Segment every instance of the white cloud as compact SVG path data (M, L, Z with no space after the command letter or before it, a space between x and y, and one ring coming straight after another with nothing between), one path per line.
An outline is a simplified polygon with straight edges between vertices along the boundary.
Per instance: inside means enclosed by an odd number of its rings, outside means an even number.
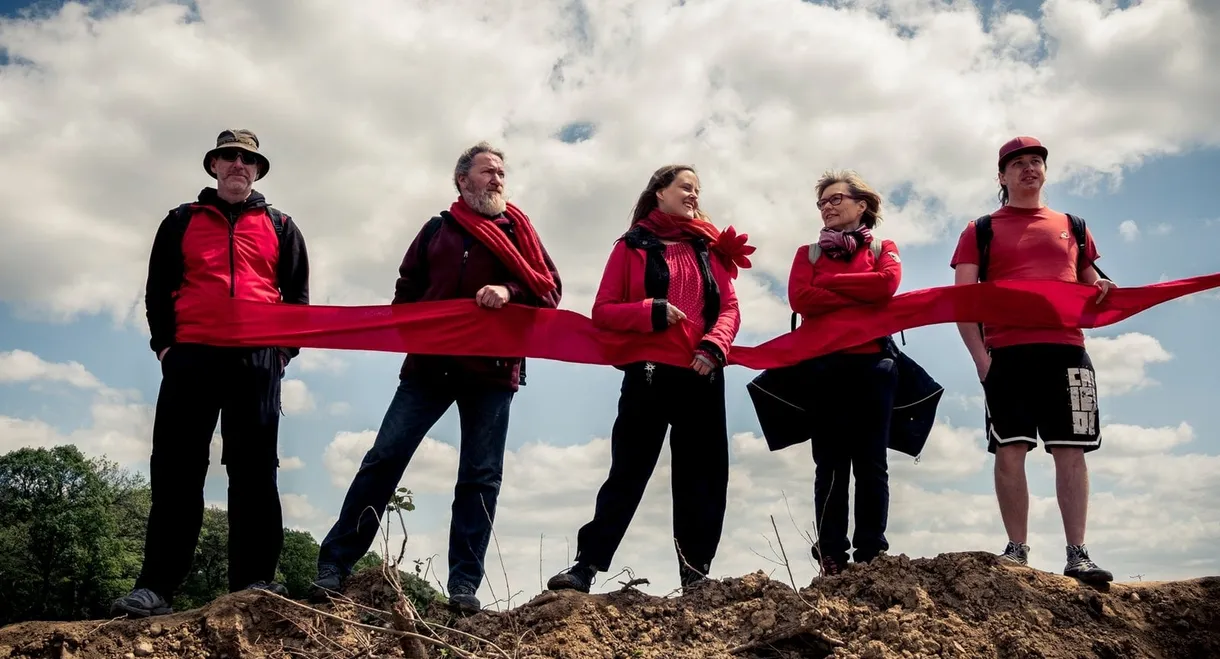
M1161 223L1156 225L1153 229L1153 235L1167 235L1171 233L1173 229L1172 225L1165 223Z
M291 527L308 529L322 520L324 513L311 504L307 495L291 493L281 493L280 497L282 511L285 523Z
M352 409L351 404L346 402L336 402L330 404L327 409L328 413L334 416L342 416L350 413Z
M1112 337L1086 337L1086 346L1097 374L1098 394L1103 397L1123 394L1157 385L1157 381L1147 375L1147 365L1166 362L1172 359L1172 354L1163 348L1157 338L1141 333L1128 333Z
M280 471L290 471L302 469L305 467L305 462L300 457L294 456L289 456L281 459L280 462Z
M41 419L28 419L0 416L0 453L23 447L47 447L63 444L76 444L86 455L103 455L121 465L138 468L145 472L150 451L153 408L142 402L137 392L117 390L107 386L78 362L49 362L30 352L17 350L0 353L0 383L24 383L36 390L45 382L61 384L87 392L92 399L88 404L88 425L65 432L58 427Z
M588 0L574 13L566 0L375 4L365 5L217 0L197 4L199 20L186 21L182 4L148 0L96 15L73 3L44 19L0 22L0 44L13 60L0 80L0 177L9 183L0 193L0 299L25 313L60 318L99 311L143 325L139 311L148 245L164 213L209 183L198 162L220 128L242 125L257 131L274 167L259 189L301 223L313 262L313 300L338 305L388 302L401 254L422 222L452 201L449 173L461 148L486 137L507 148L512 196L534 219L565 279L565 307L586 312L612 239L622 230L632 201L655 167L672 160L694 162L704 175L704 205L720 225L733 224L753 237L757 270L743 280L746 330L771 331L788 326L783 304L763 293L754 274L785 280L794 248L816 233L810 203L812 177L824 167L853 166L885 193L908 192L906 205L888 208L881 232L906 246L943 239L992 201L994 150L1014 132L1036 134L1051 145L1052 178L1089 185L1159 155L1220 141L1211 109L1220 99L1217 40L1201 7L1177 0L1119 8L1086 0L1048 0L1038 22L1011 12L983 21L974 4L874 0L851 4L702 2ZM593 125L589 139L570 145L554 139L572 121ZM836 104L823 93L849 69L857 73ZM302 371L334 369L320 353L306 354ZM481 38L453 43L476 24Z
M312 394L304 382L297 379L284 379L281 384L281 403L285 414L299 414L309 412L315 409L316 403Z
M346 489L354 476L364 455L372 445L376 435L376 431L365 431L361 432L341 432L336 435L333 441L328 444L323 454L323 463L331 478L332 485L339 488Z
M1134 242L1139 238L1140 230L1137 224L1132 220L1124 220L1119 226L1119 233L1126 242Z
M346 370L348 363L340 355L333 351L329 351L313 349L303 349L292 363L297 364L304 373L319 373L338 374Z
M57 363L47 362L31 352L20 350L0 352L0 383L17 383L41 381L63 383L80 389L99 390L104 388L101 382L78 362Z

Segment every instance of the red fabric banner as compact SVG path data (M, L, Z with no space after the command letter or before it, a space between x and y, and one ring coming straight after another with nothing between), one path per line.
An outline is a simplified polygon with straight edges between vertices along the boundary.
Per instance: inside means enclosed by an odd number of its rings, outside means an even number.
M179 308L178 317L207 321L181 327L177 341L236 346L273 346L475 356L527 357L585 364L616 365L645 360L681 366L688 366L701 333L693 320L659 333L624 334L595 329L589 318L575 312L508 305L498 310L480 309L472 299L356 307L280 304L211 298ZM796 329L757 346L733 346L728 362L758 370L788 365L900 331L939 323L982 322L1031 327L1095 328L1114 324L1164 302L1220 286L1220 273L1136 287L1113 289L1099 306L1095 301L1098 291L1094 286L1050 281L1005 281L924 289L897 295L886 303L837 310L807 322Z

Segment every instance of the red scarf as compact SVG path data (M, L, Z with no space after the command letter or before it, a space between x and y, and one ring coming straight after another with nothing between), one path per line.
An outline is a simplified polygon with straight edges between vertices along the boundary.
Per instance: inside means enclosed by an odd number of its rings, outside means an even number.
M680 241L701 238L707 240L710 249L717 253L732 279L737 277L739 267L743 269L752 267L749 257L757 248L746 244L749 234L737 234L734 228L730 226L722 232L711 223L703 219L669 214L655 208L648 216L638 222L639 225L663 240Z
M463 228L491 250L496 257L522 282L536 295L541 297L555 290L556 285L544 258L540 241L528 216L511 203L506 203L506 215L512 220L519 247L492 220L476 212L460 196L451 206L450 211Z

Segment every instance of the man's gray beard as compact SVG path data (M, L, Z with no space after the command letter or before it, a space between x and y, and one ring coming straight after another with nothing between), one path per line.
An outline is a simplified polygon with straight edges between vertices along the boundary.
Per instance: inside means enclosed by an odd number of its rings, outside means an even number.
M477 212L489 216L495 216L503 213L506 209L506 203L502 195L490 191L479 194L465 191L463 196L467 204Z

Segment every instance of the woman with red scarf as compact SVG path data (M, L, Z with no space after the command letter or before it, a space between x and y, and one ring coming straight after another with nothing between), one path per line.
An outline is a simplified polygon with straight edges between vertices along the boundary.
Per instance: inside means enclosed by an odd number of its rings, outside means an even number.
M741 321L732 280L739 266L750 267L747 255L753 251L731 228L722 233L708 221L699 207L699 179L690 166L670 165L656 171L636 203L631 228L617 241L609 257L593 307L592 320L598 328L619 332L687 331L681 324L692 324L702 336L688 368L642 361L626 365L611 441L612 460L609 475L598 494L593 519L579 530L576 565L550 579L548 589L589 591L595 573L607 569L633 517L659 457L666 432L670 428L674 529L681 585L685 588L706 577L718 546L725 512L728 477L728 454L723 367Z
M855 546L854 561L865 564L889 548L885 535L889 507L887 448L898 373L886 338L865 343L807 361L802 367L810 382L808 400L818 420L811 443L815 467L815 520L818 542L811 550L827 575L838 574L848 562L848 548ZM880 196L853 172L828 172L817 182L817 205L824 226L817 242L797 249L789 280L789 299L792 310L806 319L843 307L882 303L893 297L901 280L901 266L897 246L890 240L877 240L870 233L880 219ZM852 471L855 476L855 530L851 543L848 539L848 485Z

